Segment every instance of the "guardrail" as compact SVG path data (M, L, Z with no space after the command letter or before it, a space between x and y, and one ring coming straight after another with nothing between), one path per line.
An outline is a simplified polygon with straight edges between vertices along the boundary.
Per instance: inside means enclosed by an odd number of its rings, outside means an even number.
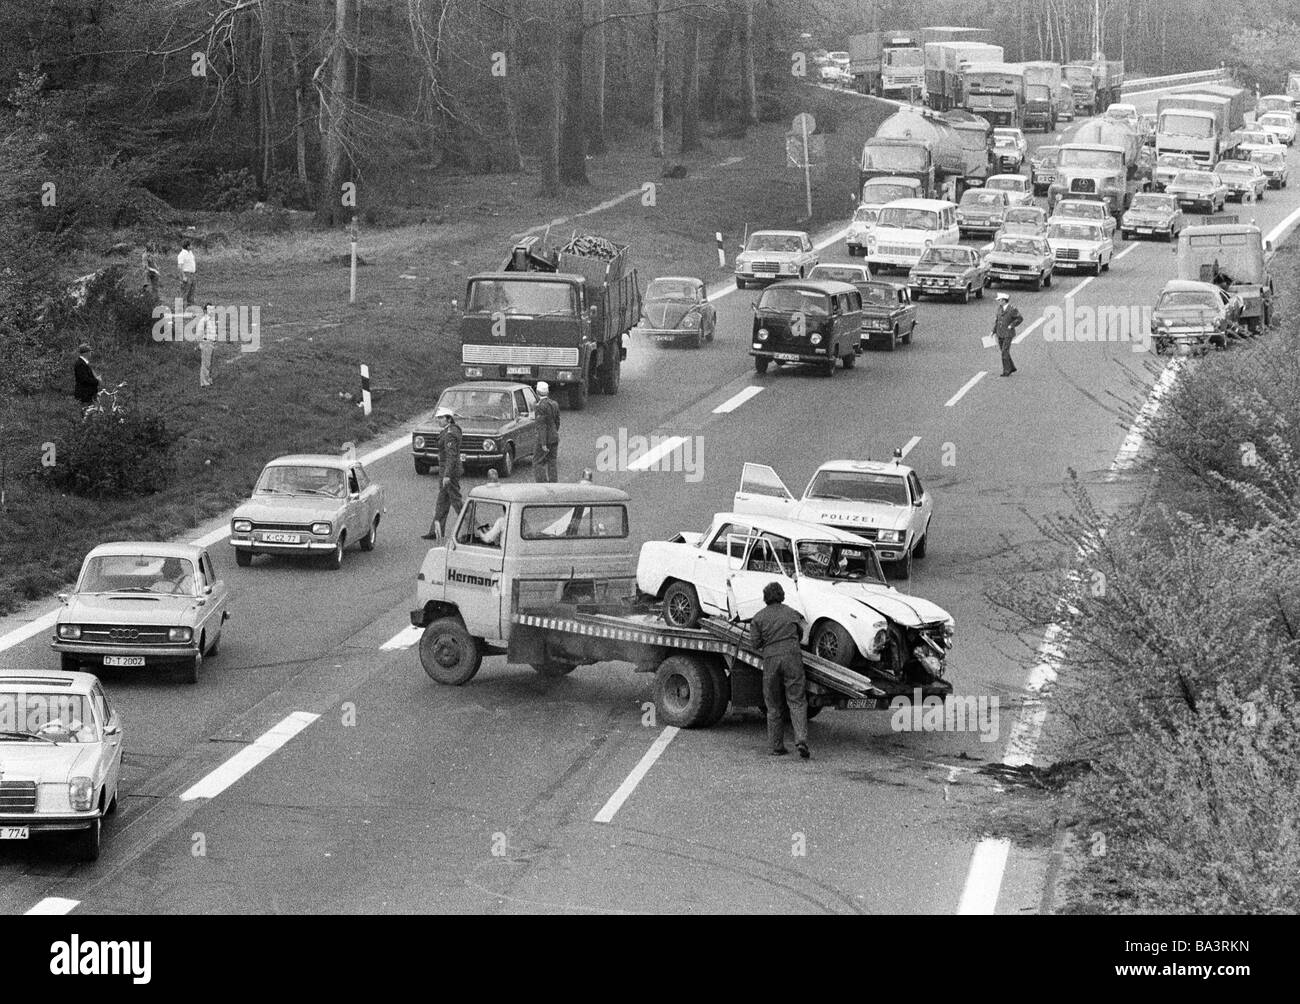
M1122 93L1133 94L1196 83L1204 83L1227 80L1230 76L1225 68L1219 68L1212 70L1196 71L1187 73L1144 78L1127 81L1121 87Z

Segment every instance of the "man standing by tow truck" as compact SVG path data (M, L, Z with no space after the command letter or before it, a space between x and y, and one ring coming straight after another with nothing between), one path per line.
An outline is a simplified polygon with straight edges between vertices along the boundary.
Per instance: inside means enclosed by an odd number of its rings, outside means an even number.
M442 433L439 439L439 465L440 485L433 522L423 539L438 540L448 528L447 521L452 507L459 514L464 507L460 487L460 479L463 471L461 456L462 432L456 421L454 412L450 407L441 406L434 417L442 420Z
M549 385L544 381L537 384L538 401L536 407L538 435L533 461L533 473L536 482L558 482L558 453L559 437L558 429L560 423L559 406L549 395Z
M784 742L784 720L787 704L796 747L802 759L810 758L807 739L807 705L801 641L803 619L799 613L784 603L784 590L778 582L770 582L763 590L765 605L751 620L749 626L749 641L763 656L763 688L771 756L788 755Z

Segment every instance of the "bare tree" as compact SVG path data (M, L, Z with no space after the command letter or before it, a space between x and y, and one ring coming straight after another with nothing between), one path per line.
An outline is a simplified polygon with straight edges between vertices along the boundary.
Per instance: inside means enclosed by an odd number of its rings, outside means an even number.
M754 50L755 42L755 8L756 0L742 0L741 39L740 123L745 127L756 125L758 121Z
M680 150L684 153L700 149L701 145L699 129L699 53L700 23L694 12L687 10L683 15L683 43L680 122Z
M353 34L358 0L335 0L335 13L331 45L313 77L320 100L320 110L323 166L316 210L317 220L323 224L336 225L349 219L352 214L343 212L341 200L342 187L350 171L349 139L350 101L353 86L356 40Z
M665 25L662 10L662 0L651 0L653 51L654 49L652 96L652 130L651 149L654 156L663 157L665 153L664 126L664 101L666 50Z
M588 140L589 149L594 153L604 153L607 147L605 132L605 107L608 35L609 26L606 20L606 0L594 0L594 12L597 26L594 33L592 61L593 71L591 117Z

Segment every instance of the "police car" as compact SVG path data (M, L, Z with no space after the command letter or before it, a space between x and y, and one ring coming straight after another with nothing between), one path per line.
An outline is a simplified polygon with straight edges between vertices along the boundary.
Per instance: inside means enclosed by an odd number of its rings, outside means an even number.
M778 516L826 525L855 534L874 544L880 561L888 563L898 578L909 578L913 558L925 558L933 497L924 489L915 471L901 463L901 451L896 451L892 462L861 460L833 460L818 467L801 498L794 497L771 466L745 462L739 488L733 499L733 512Z

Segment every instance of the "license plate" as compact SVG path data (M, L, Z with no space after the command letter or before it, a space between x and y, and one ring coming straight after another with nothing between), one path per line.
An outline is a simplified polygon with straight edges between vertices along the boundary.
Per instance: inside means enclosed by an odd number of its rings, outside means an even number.
M105 656L103 662L105 666L118 667L143 667L146 659L142 656Z
M798 354L782 353L774 353L773 355L776 360L785 361L797 361L801 358Z
M0 827L0 840L24 840L29 839L29 827Z
M300 535L287 533L265 533L262 539L267 542L296 544L301 542Z
M1153 228L1148 228L1140 227L1135 231L1140 234L1148 234L1148 235L1153 233Z
M875 698L851 698L846 701L845 706L845 710L852 710L875 709L877 705Z
M677 336L674 334L657 334L652 336L652 340L656 342L672 342L676 340Z
M531 375L531 366L507 366L504 372L508 375Z

